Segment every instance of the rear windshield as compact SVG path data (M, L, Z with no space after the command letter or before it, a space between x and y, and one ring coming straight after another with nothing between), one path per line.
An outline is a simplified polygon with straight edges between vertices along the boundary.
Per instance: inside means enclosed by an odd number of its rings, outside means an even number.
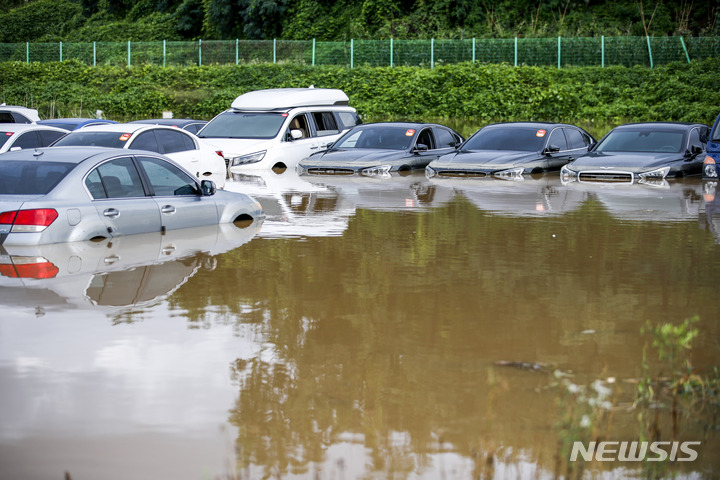
M601 142L597 147L595 151L602 152L639 152L662 153L679 153L684 149L685 143L685 132L674 130L627 130L623 129L610 132Z
M546 130L529 127L496 127L488 128L486 127L469 139L461 150L503 150L526 151L538 151L543 148L545 141Z
M237 112L226 112L219 115L205 125L205 127L199 132L198 136L202 138L247 138L270 139L276 137L287 117L287 114L279 113Z
M78 164L74 163L47 162L8 160L2 160L0 164L0 195L39 195L48 193Z
M15 132L6 132L0 131L0 147L1 147L11 138L14 133Z
M75 131L68 134L52 146L96 146L118 148L123 148L130 136L128 133L116 132L97 132Z

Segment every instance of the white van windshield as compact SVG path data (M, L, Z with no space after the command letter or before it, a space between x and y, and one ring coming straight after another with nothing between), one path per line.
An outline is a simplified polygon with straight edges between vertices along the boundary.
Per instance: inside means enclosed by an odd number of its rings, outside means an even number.
M231 111L222 113L213 119L199 132L198 136L202 138L249 138L268 139L275 138L287 117L287 113L236 112Z

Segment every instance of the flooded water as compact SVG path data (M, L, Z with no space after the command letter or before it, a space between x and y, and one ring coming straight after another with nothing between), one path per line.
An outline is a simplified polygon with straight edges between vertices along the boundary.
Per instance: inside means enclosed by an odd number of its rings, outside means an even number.
M673 422L671 405L633 406L640 381L648 371L658 389L673 368L658 358L648 327L698 316L699 335L675 359L689 358L699 377L716 378L713 368L720 365L720 192L715 184L689 180L657 185L562 184L557 175L522 181L426 178L422 173L386 178L304 177L290 172L232 176L225 188L250 193L262 203L268 218L242 229L231 226L116 239L111 242L51 246L0 253L0 478L136 479L292 478L297 479L461 479L480 478L640 478L649 466L662 477L716 478L720 467L716 391L693 397ZM621 462L607 449L608 462L568 462L567 441L628 442L647 440L690 443L694 461ZM686 447L676 458L691 458Z

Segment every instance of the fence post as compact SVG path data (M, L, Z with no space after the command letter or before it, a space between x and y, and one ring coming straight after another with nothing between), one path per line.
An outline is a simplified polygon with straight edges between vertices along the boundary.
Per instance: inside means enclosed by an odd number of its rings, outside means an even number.
M648 50L650 65L651 70L654 67L653 62L651 47L650 40L649 36L646 36Z
M312 66L315 66L315 62L316 44L316 40L317 39L313 38L312 43Z
M431 69L435 68L434 67L434 38L431 38L431 56L430 61Z
M96 47L96 43L94 40L93 45L93 66L96 66L97 60Z
M561 69L561 36L558 36L558 69Z
M605 66L605 38L604 36L605 35L601 36L601 67L604 68Z
M277 60L276 59L276 40L274 37L273 42L273 64L275 64Z
M517 67L518 65L518 39L516 36L514 39L514 66Z
M128 68L132 67L131 66L131 42L132 41L128 40L127 47L127 52Z
M166 40L163 40L163 67L166 67Z
M62 41L60 41L59 44L59 61L62 62L63 60L63 54Z
M687 48L686 49L686 45L682 36L680 36L680 41L682 46L688 63L690 63L690 60Z
M354 39L351 39L350 44L350 68L352 69L354 66Z
M30 57L29 48L29 42L26 42L26 63L29 63L29 55Z
M475 37L473 37L472 42L472 63L475 63L476 59L476 50Z
M239 39L236 38L235 47L235 62L237 66L239 63Z
M202 66L202 41L200 38L198 41L199 52L198 50L198 65L201 66Z
M391 69L394 65L393 60L393 38L391 38L390 41L390 65Z

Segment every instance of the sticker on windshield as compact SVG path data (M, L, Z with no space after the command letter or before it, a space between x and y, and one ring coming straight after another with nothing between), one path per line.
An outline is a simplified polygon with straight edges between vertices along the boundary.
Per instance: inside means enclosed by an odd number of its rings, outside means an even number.
M536 134L537 137L544 137L546 133L546 130L542 129L541 129L537 131Z
M408 129L405 134L407 136L413 136L415 134L415 130L413 129Z
M131 134L129 133L123 133L119 138L120 141L127 141L131 136Z

